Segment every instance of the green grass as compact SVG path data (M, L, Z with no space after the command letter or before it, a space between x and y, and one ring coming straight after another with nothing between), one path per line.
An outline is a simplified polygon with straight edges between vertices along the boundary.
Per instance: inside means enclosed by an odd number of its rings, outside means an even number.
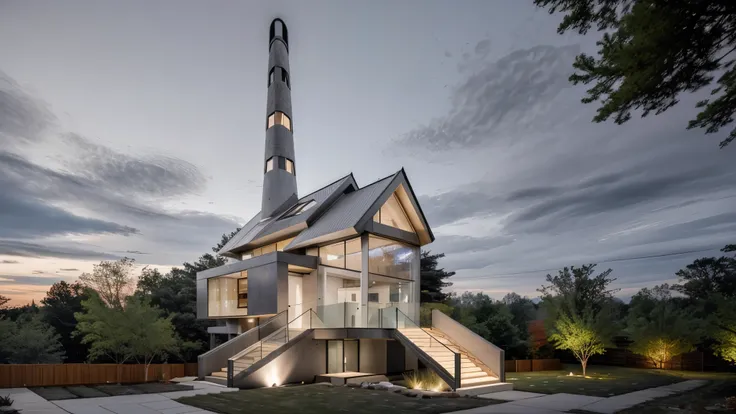
M661 370L600 366L592 366L587 369L587 379L581 376L582 371L579 365L565 365L563 371L553 371L510 373L506 373L506 381L514 384L514 390L549 394L560 393L578 394L605 397L666 385L690 379L736 379L736 374ZM576 375L572 377L567 375L571 372Z
M179 402L218 413L229 414L257 413L262 414L294 412L301 414L317 414L340 413L361 414L415 413L419 412L428 414L450 412L494 404L499 402L475 398L443 398L421 399L404 396L393 392L336 386L320 385L304 385L298 386L256 389L180 398Z

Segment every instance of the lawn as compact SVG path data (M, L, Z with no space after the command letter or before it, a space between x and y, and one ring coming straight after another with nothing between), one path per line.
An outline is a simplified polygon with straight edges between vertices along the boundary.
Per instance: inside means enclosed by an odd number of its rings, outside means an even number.
M736 378L735 374L689 372L604 366L590 366L587 370L587 379L580 376L581 370L579 365L565 365L563 371L553 371L510 373L506 373L506 381L514 384L514 390L549 394L560 393L580 394L594 396L607 397L659 386L666 385L690 379L709 379ZM567 375L571 372L577 375L571 377Z
M179 398L179 402L215 412L225 414L257 413L262 414L292 412L304 414L343 413L360 414L413 413L420 412L429 414L456 411L494 404L498 401L475 398L443 398L421 399L404 396L393 392L315 384L298 386L268 388Z
M736 375L731 374L731 379L726 380L722 379L715 379L705 386L682 394L669 396L661 398L641 404L626 410L620 411L619 414L663 414L675 412L686 414L695 413L702 413L714 411L712 407L723 406L726 402L726 397L736 397Z

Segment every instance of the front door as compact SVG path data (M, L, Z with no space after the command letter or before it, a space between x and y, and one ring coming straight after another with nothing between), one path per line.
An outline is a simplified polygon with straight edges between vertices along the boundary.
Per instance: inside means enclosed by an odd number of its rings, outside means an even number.
M347 339L345 340L327 340L327 373L359 372L359 341L354 339Z

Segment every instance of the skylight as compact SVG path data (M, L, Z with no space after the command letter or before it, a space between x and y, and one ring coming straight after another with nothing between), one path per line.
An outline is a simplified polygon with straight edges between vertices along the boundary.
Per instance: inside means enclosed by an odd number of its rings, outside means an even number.
M298 215L312 208L316 205L316 201L310 199L310 201L298 204L293 207L281 218L286 218Z

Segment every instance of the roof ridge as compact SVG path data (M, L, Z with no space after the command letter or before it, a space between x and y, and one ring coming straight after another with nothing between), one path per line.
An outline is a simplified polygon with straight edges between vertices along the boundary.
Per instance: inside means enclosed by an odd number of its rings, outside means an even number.
M299 200L301 200L314 194L341 181L345 179L350 176L353 176L353 174L351 171L350 173L326 185L316 190L311 192L306 195L299 198ZM355 178L353 177L353 181L355 181ZM357 181L356 184L357 186Z
M401 170L400 170L397 172L377 180L357 190L358 191L365 189L371 186L387 179L395 177L395 176L401 172Z

